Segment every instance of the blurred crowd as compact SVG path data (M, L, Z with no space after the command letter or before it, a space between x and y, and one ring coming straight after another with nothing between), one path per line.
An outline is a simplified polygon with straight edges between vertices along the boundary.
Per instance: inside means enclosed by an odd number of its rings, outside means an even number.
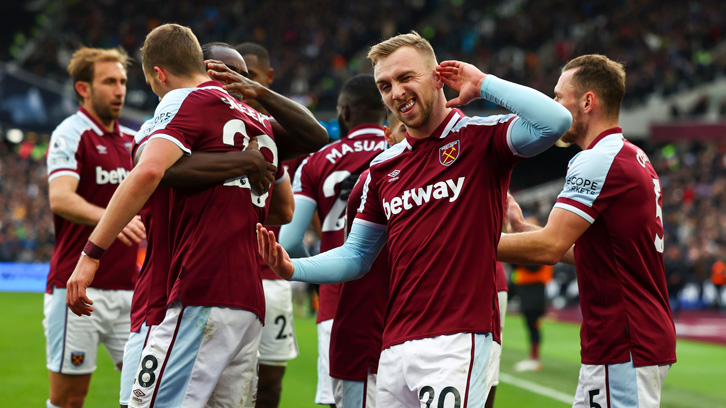
M582 3L563 0L488 2L467 2L463 0L376 0L368 2L339 2L331 0L289 0L282 5L278 2L229 2L213 0L200 3L187 0L165 2L156 0L145 2L108 0L97 2L58 2L47 20L55 22L40 36L42 40L22 65L31 72L63 82L68 80L64 70L73 50L81 44L106 47L123 46L139 61L138 52L147 31L164 22L179 22L190 26L202 42L225 41L233 44L253 40L264 45L271 51L276 80L272 88L314 108L334 110L339 86L354 73L371 70L364 53L371 44L395 34L415 29L430 39L440 59L462 59L500 77L531 86L551 95L561 66L572 57L584 53L603 53L626 64L628 79L625 105L640 103L653 93L665 95L711 80L726 69L726 54L720 50L726 36L726 2L702 1L590 0ZM152 109L157 103L144 81L140 65L131 68L128 104L144 109Z
M29 143L13 146L7 143L0 143L0 262L48 262L51 256L54 242L52 214L49 208L47 174L44 155L45 147Z

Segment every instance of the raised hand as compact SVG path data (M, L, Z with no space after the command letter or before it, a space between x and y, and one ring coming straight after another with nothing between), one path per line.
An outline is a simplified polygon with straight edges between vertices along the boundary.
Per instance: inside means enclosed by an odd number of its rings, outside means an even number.
M81 255L79 260L71 276L67 282L67 291L66 302L71 311L75 314L79 316L85 315L90 316L94 309L92 306L93 301L88 298L86 294L86 289L92 282L99 264L99 260L91 258L85 255Z
M444 84L460 92L459 96L447 102L446 107L462 106L467 104L472 101L481 97L481 85L486 75L473 65L458 61L443 61L435 68L436 72L440 75Z
M268 230L258 223L257 228L258 249L261 256L274 272L283 279L289 280L292 276L294 272L294 267L287 253L282 246L277 243L274 233Z
M267 91L264 87L258 83L230 69L222 62L214 60L207 60L205 63L208 75L213 79L222 83L224 89L234 96L237 94L246 99L258 99L260 92Z

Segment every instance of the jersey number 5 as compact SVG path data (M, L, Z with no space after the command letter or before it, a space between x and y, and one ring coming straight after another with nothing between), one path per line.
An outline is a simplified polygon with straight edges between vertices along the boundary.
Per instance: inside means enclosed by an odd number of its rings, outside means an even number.
M661 226L663 224L662 208L660 204L661 192L661 187L660 182L657 178L653 178L654 188L655 193L656 215L656 219L660 220ZM659 253L664 253L664 241L663 237L658 235L656 231L654 242L656 249Z
M235 146L235 135L240 134L244 137L243 144L245 150L249 145L251 139L247 132L245 122L239 119L232 119L226 123L223 129L223 143L231 146ZM224 184L224 186L235 186L242 188L250 189L251 196L253 204L259 207L264 207L270 192L259 194L256 189L252 188L247 176L240 177L228 180ZM276 145L272 139L265 134L255 136L260 149L267 148L272 152L273 158L272 164L278 166L278 154Z

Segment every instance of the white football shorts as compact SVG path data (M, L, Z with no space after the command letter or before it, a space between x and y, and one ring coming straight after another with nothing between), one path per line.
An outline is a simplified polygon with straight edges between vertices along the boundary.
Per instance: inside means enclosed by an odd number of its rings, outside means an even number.
M611 407L625 407L656 408L660 406L661 389L671 365L659 365L634 367L632 358L630 362L610 365L591 365L581 364L577 388L572 408Z
M335 404L335 400L332 382L332 378L330 375L329 352L332 327L334 319L330 319L317 324L318 344L318 357L317 364L318 376L315 400L315 404Z
M336 408L376 408L376 382L377 374L368 373L366 381L355 381L343 380L332 377Z
M178 301L168 307L164 321L153 330L141 356L129 402L129 407L157 407L249 406L250 399L256 398L256 390L252 390L253 378L257 376L258 349L262 325L256 315L248 311L234 308L197 306L182 307Z
M498 297L500 314L500 325L501 329L500 338L503 344L503 338L505 322L506 313L508 301L508 291L500 291L497 293ZM499 382L500 365L501 357L501 352L496 357L494 368L493 381L492 386L498 386Z
M104 290L88 287L86 291L88 297L93 300L94 311L91 316L78 316L71 312L66 305L66 288L54 288L53 293L44 295L44 318L43 323L46 340L46 348L47 370L61 374L80 375L93 373L96 368L97 354L99 343L103 343L115 365L122 363L124 347L130 333L130 309L133 292L129 290Z
M135 381L135 375L141 359L142 352L148 340L150 333L156 326L148 327L144 321L138 332L131 332L128 340L125 346L123 357L123 366L121 371L120 394L120 405L124 406L128 406L131 391Z
M479 407L484 406L492 384L495 358L491 354L501 354L501 346L492 340L492 334L459 333L409 341L389 347L382 352L378 370L376 403L382 407L411 407L426 406L446 408L463 407Z
M287 361L296 358L299 354L294 328L293 316L292 293L290 282L285 280L273 280L263 279L262 281L265 297L266 307L265 324L263 328L259 349L260 355L259 364L273 366L285 366Z

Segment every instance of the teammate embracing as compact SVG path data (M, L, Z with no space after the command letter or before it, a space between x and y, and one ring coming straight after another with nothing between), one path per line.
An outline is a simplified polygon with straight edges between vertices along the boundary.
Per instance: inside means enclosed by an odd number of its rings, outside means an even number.
M247 178L238 178L207 189L174 190L170 207L171 273L175 279L169 297L169 305L165 318L153 332L142 354L130 406L164 406L243 405L251 396L250 387L257 363L257 348L264 315L264 300L256 262L253 224L265 219L269 194L253 190ZM165 171L183 155L198 151L228 151L245 149L254 136L268 162L278 163L270 123L264 116L231 97L218 82L210 81L204 66L201 47L190 29L174 24L165 24L148 33L142 52L142 61L147 81L162 100L155 112L154 126L140 161L114 196L105 215L90 238L69 282L68 304L76 314L89 314L94 310L84 290L93 278L99 259L119 225L136 213L158 185ZM276 179L283 176L279 168Z

